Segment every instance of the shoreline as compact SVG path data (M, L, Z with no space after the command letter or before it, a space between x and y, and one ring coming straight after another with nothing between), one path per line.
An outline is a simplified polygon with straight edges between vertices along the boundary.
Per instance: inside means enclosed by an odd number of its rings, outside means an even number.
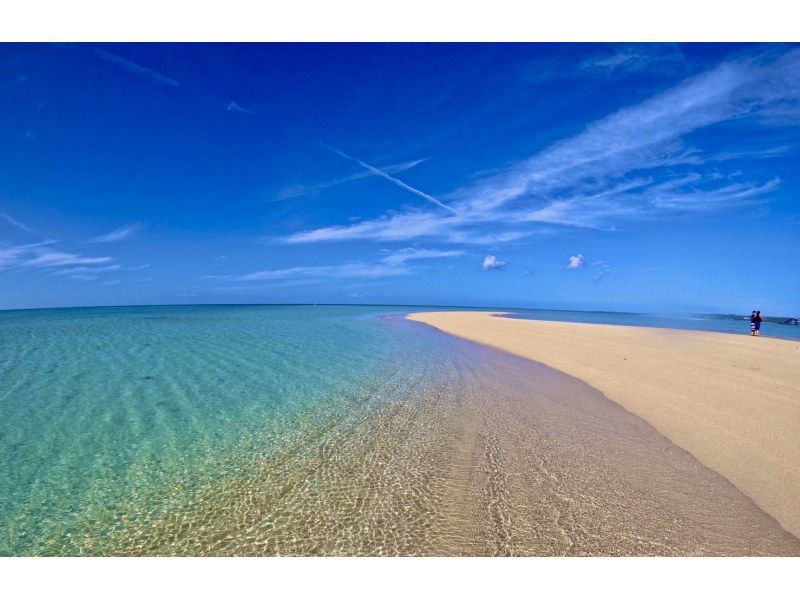
M0 464L0 489L8 507L0 511L0 556L180 556L287 555L370 556L800 556L800 541L732 482L590 384L545 364L455 336L387 310L334 309L313 316L297 309L285 314L221 312L218 320L200 309L193 319L129 316L108 326L109 337L97 343L94 324L77 328L73 318L17 322L33 328L36 346L9 342L11 371L3 405L8 430L0 440L11 458ZM36 385L40 372L47 372L48 386ZM107 324L103 313L88 322Z
M796 537L800 537L800 456L795 446L800 433L800 343L781 339L685 330L503 318L495 317L492 312L415 312L406 318L426 324L449 334L543 364L582 380L628 411L646 421L676 445L688 451L704 465L721 474Z

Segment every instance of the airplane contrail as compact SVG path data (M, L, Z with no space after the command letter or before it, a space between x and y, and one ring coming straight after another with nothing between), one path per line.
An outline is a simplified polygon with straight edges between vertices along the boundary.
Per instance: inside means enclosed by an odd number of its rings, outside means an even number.
M434 204L455 214L459 214L456 210L433 197L413 187L377 168L343 152L337 149L320 142L323 147L341 156L358 164L373 174L382 177L406 190L411 192Z

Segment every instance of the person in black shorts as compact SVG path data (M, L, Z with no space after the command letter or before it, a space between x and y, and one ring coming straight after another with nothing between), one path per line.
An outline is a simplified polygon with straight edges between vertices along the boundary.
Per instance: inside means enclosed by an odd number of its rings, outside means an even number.
M756 311L753 317L753 322L751 326L752 335L756 336L760 335L760 329L763 319L760 311Z
M755 336L755 326L756 310L753 310L750 317L750 326L751 336Z

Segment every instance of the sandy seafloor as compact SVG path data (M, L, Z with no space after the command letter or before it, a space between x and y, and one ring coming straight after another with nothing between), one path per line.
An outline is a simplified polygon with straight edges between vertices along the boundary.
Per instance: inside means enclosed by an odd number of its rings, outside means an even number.
M0 554L203 555L800 555L800 541L729 481L668 440L658 430L585 383L539 363L453 337L385 310L339 311L318 322L335 352L339 342L342 372L354 367L346 345L364 341L379 358L358 365L369 373L338 385L340 374L312 364L308 385L294 388L297 397L307 397L325 375L328 383L318 398L293 411L247 402L245 407L195 405L213 387L239 396L238 383L247 378L247 392L272 376L268 401L283 392L278 370L292 380L293 354L280 343L295 343L301 356L316 339L302 339L294 333L316 323L307 312L280 314L292 327L273 330L268 351L261 336L248 336L255 322L275 317L273 312L235 312L242 324L221 323L232 344L222 352L216 335L192 346L199 361L189 367L184 356L150 372L131 387L124 372L105 383L106 392L86 401L97 424L73 414L86 382L70 378L75 395L15 435L6 426L0 440L16 443L0 464L0 481L7 489L0 521ZM207 312L161 312L158 318L175 318L205 331ZM125 334L129 359L141 375L136 346L154 337ZM138 439L128 455L112 438L125 436L134 425ZM2 409L25 389L21 381L0 395ZM73 460L63 452L77 445L70 433L83 435L83 452ZM340 317L355 317L359 336L337 323ZM39 449L35 439L19 442L37 428L47 439ZM139 396L137 388L160 381L158 393ZM155 411L146 420L137 412L146 398ZM9 381L16 352L3 372ZM62 463L29 461L38 456ZM98 340L97 351L111 347ZM25 467L12 470L15 459Z

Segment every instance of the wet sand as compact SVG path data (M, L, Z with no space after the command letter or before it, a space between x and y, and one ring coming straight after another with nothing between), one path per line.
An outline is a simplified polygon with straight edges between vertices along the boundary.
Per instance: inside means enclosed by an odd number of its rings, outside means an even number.
M692 455L672 443L646 422L611 401L585 383L546 366L515 358L502 360L487 352L483 356L497 375L493 380L476 376L464 401L448 451L452 458L446 471L451 493L445 503L450 514L442 554L478 555L651 556L703 556L800 555L800 542L721 475L699 463Z
M580 496L604 476L611 476L603 484L611 495L621 500L641 491L629 514L632 529L647 530L648 521L657 525L643 510L663 514L661 499L679 503L700 518L693 521L673 512L673 538L664 542L665 553L682 544L680 540L713 523L732 540L741 533L734 521L724 521L735 506L750 502L752 509L760 508L795 536L800 535L800 455L797 449L800 427L800 342L703 332L497 318L485 312L414 313L410 319L428 324L448 333L506 351L562 371L589 384L571 417L585 412L587 421L565 421L559 434L542 431L552 429L539 411L541 401L527 402L504 410L489 404L475 421L498 420L496 438L481 431L487 454L509 443L517 450L499 449L500 459L517 459L512 478L523 494L536 488L573 486ZM569 476L550 478L546 461L537 469L541 454L524 456L536 437L572 457ZM569 494L565 504L614 505L601 495L583 501ZM644 534L641 553L659 552L650 541L658 535ZM548 417L572 395L559 391L560 401L549 405ZM592 439L576 443L574 436L588 433ZM532 496L528 508L547 503ZM732 553L698 548L693 553ZM616 409L600 406L606 395ZM598 506L597 517L610 517L609 512ZM607 529L618 529L619 520ZM741 544L733 553L743 554ZM585 548L588 538L578 543ZM747 527L746 518L738 522Z
M244 545L265 547L248 554L325 555L542 556L800 556L800 542L723 477L665 438L654 428L581 381L537 363L443 335L443 348L452 358L435 366L448 369L447 381L419 387L418 399L411 404L403 402L375 411L356 428L340 434L308 469L314 474L295 482L294 489L275 503Z

